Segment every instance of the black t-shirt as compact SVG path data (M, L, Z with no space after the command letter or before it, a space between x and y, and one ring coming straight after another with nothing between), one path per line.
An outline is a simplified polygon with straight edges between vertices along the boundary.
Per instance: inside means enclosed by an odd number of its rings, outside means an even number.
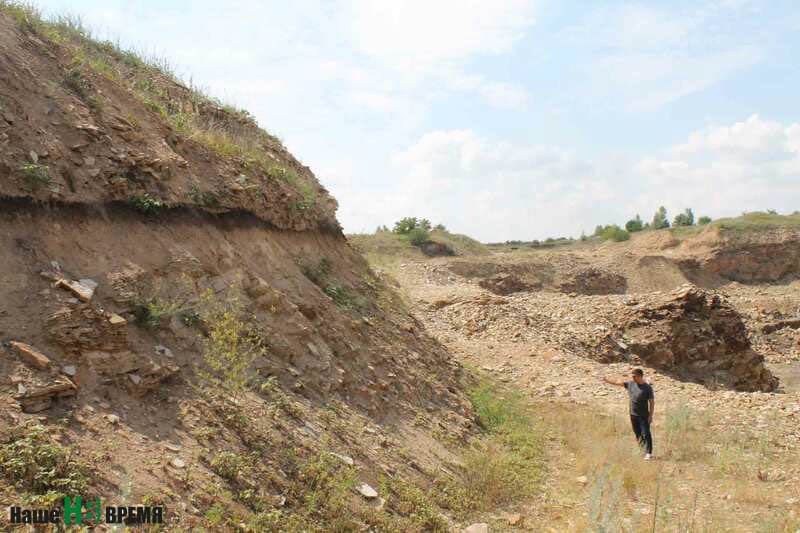
M630 413L632 416L647 417L649 416L649 409L648 400L654 399L653 388L647 383L638 384L634 381L629 381L624 383L624 385L629 394L630 400Z

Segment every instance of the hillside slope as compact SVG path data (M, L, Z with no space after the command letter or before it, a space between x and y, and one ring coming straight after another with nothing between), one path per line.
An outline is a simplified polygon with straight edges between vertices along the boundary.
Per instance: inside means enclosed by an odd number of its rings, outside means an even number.
M481 243L465 235L452 233L445 230L435 229L430 232L428 242L420 246L412 245L407 235L399 235L389 231L381 231L370 234L353 234L347 236L348 240L366 257L370 259L421 259L425 257L454 255L461 256L480 256L489 254L489 249Z
M92 40L71 21L45 22L29 9L2 1L0 9L0 244L0 491L2 505L56 507L63 495L99 496L111 505L165 504L169 530L321 530L336 522L340 530L440 530L444 519L408 500L408 487L426 487L439 466L453 460L452 443L464 443L474 429L472 409L462 389L462 369L407 311L398 297L348 244L335 218L336 203L311 173L245 114L216 104L131 54ZM381 489L380 497L360 482Z
M335 203L309 170L288 153L278 140L260 129L247 113L225 106L184 85L168 73L130 53L88 38L84 30L69 19L53 24L42 23L35 15L9 5L0 23L0 69L5 74L0 93L0 144L3 154L0 196L96 205L112 202L126 203L146 210L153 206L189 206L212 212L245 210L277 227L296 230L335 227Z

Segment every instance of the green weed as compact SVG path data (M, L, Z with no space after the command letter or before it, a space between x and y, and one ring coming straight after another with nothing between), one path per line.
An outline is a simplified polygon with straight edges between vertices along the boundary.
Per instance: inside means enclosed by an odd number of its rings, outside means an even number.
M39 495L46 495L56 500L65 495L82 494L89 483L89 469L75 458L72 450L50 440L51 430L35 422L30 422L24 425L4 429L0 437L0 474L20 489Z
M160 200L149 195L146 192L144 195L131 197L129 200L130 205L140 212L147 215L152 215L156 214L164 208L165 204Z
M204 343L203 358L210 371L201 373L207 383L220 388L235 398L250 386L250 367L257 357L264 356L267 352L266 344L254 326L252 320L247 316L239 299L234 296L223 299L216 299L210 290L203 296L200 313L203 321L207 328L208 335Z
M21 165L20 170L29 189L34 190L38 190L39 188L49 186L52 181L49 172L49 167L46 165L31 163Z
M161 326L164 321L184 311L183 307L178 303L173 301L169 301L154 297L148 301L138 305L134 309L134 313L137 323L144 327L153 329Z
M344 308L349 308L353 306L353 297L347 289L337 284L330 284L323 288L323 292L334 301L337 306Z

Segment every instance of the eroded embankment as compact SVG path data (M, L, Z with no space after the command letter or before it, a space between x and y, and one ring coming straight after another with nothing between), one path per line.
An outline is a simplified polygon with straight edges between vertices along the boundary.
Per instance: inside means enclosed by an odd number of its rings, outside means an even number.
M287 386L296 386L297 376L302 375L302 385L311 396L335 392L379 414L389 401L395 408L403 403L438 399L448 403L457 374L441 348L427 338L417 322L398 308L380 304L382 286L363 261L337 232L288 232L274 229L256 217L241 213L214 216L182 208L166 210L147 217L121 205L42 207L18 200L4 203L0 223L0 244L6 252L0 260L3 282L0 288L4 302L0 325L4 338L24 340L48 350L60 349L46 333L48 318L65 304L65 294L50 290L39 272L57 270L72 279L91 279L99 284L92 302L135 323L136 307L155 299L185 307L208 289L220 294L238 285L270 343L270 357L259 363L260 371L278 377ZM168 320L168 332L179 340L172 352L195 350L191 332L176 316ZM150 352L153 348L138 345L147 336L135 331L130 349ZM124 290L120 286L125 275L135 277Z

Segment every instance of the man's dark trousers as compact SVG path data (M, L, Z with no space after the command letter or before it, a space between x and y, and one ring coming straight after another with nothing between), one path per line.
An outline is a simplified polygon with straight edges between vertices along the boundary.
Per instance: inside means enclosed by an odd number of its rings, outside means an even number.
M645 448L646 453L652 454L653 444L649 421L647 417L643 417L632 415L630 417L633 430L640 445Z

